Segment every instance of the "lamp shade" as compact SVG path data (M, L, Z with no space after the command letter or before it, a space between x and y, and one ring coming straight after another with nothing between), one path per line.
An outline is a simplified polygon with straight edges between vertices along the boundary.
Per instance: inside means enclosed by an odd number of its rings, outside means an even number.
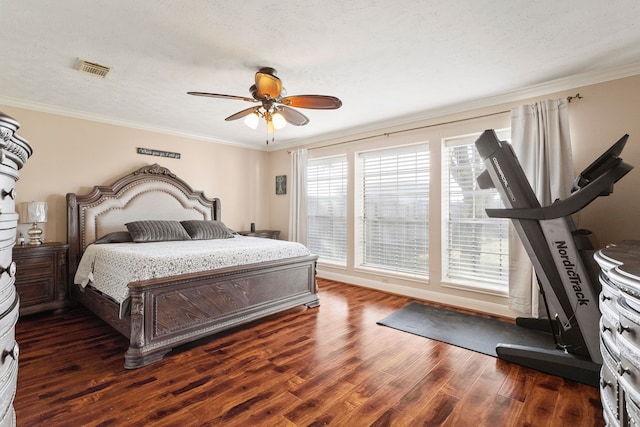
M23 202L22 206L20 218L22 223L42 223L47 222L48 216L48 207L46 202Z
M282 114L278 112L275 112L272 117L273 125L275 129L282 129L287 124L286 120Z
M258 125L259 121L259 117L256 113L252 113L248 115L247 115L245 119L244 120L245 125L252 129L256 129Z

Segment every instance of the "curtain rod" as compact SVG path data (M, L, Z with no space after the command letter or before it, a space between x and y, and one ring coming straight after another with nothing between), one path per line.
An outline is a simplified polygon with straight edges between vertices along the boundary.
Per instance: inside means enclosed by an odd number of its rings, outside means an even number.
M353 139L315 147L308 148L309 151L316 149L324 148L371 139L381 137L388 137L392 135L439 126L462 122L475 119L508 113L510 110L503 111L471 117L433 124L416 127L394 131L373 135Z
M387 137L396 134L440 126L451 124L493 116L508 113L512 110L505 110L503 111L495 112L477 116L454 120L433 124L383 133L339 142L315 147L308 148L309 151L316 149L324 148L371 139L381 137ZM573 96L569 96L566 98L569 103L573 100L578 99L578 100L584 98L578 93ZM287 151L288 155L292 151Z
M569 103L571 103L572 100L577 99L583 99L583 96L580 95L580 93L577 93L577 94L573 96L569 96L566 98Z

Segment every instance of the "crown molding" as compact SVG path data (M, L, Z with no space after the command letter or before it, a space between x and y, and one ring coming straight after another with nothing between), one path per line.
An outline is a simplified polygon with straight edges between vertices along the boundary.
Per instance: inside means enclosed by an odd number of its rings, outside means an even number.
M262 151L274 151L362 134L379 132L385 129L404 126L422 121L483 108L487 108L562 91L633 76L640 74L640 62L610 69L585 72L491 96L450 105L388 120L381 123L350 128L310 138L305 138L289 141L285 144L274 146L258 146L211 138L204 135L192 133L96 114L78 111L55 106L0 96L0 104L75 118L120 126L181 137Z
M68 117L108 124L140 130L187 138L196 140L259 150L264 151L261 147L213 138L204 135L168 128L107 116L68 109L62 107L45 104L8 97L4 97L0 95L0 104L18 108L22 108L47 113Z
M388 128L399 128L419 122L480 109L493 107L564 91L576 89L586 86L629 77L640 75L640 62L605 70L599 70L581 73L499 94L433 109L410 115L399 117L371 125L366 125L315 137L290 142L287 147L280 146L276 149L288 148L327 141L352 137L356 135L381 133Z

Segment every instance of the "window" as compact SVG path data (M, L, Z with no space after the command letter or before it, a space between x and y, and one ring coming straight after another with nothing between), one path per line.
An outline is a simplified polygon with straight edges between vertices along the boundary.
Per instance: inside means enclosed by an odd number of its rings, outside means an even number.
M475 141L480 134L444 139L442 178L443 189L443 279L452 283L466 284L475 287L488 287L505 290L508 283L509 260L508 239L509 219L488 218L485 208L504 208L497 189L479 189L476 179L486 168L475 147ZM509 139L509 131L497 132L501 140Z
M429 199L429 153L427 144L406 147L359 154L358 184L359 188L358 247L358 259L360 266L412 275L428 276L428 221Z
M347 163L346 156L335 157L309 160L307 170L307 213L308 217L307 246L312 252L320 256L320 260L346 264L346 208L347 178Z

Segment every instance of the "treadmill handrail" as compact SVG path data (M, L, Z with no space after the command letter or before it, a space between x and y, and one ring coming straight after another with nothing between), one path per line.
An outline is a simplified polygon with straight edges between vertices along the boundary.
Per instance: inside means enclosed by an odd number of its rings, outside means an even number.
M499 218L525 219L538 220L546 220L569 216L579 211L589 204L599 196L610 194L612 185L634 168L623 162L621 158L618 158L618 164L582 188L563 200L555 202L551 205L543 207L527 208L503 208L485 209L488 217Z

